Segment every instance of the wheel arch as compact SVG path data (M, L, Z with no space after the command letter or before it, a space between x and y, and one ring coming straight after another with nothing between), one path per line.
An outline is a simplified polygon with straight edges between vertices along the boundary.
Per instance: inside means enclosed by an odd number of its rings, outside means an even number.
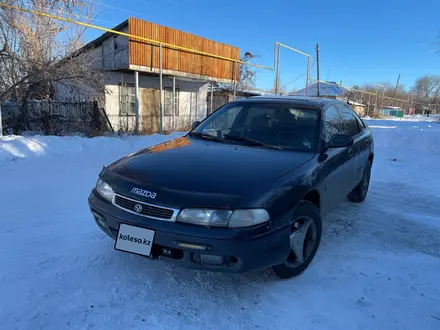
M312 188L313 189L308 190L306 194L303 196L302 201L306 201L311 203L317 207L319 211L320 209L321 211L321 196L320 192L316 189Z

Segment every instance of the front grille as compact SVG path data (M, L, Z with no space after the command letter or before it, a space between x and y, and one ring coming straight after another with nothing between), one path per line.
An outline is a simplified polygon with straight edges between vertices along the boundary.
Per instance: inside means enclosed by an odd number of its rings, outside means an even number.
M147 216L149 217L168 220L172 218L175 210L166 208L155 206L138 201L136 201L117 195L115 197L114 203L118 206L129 211L137 213L141 215ZM142 206L142 210L139 212L135 211L135 206L138 204Z

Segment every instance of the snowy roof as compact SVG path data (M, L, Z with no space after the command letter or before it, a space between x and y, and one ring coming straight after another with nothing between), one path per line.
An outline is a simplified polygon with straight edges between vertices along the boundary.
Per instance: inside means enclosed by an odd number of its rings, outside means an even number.
M344 95L348 90L345 88L337 84L337 83L333 81L331 82L320 82L320 96L324 96L343 97ZM293 95L311 96L317 96L317 83L315 83L309 86L308 87L308 91L307 95L306 94L306 90L305 88L295 92L289 93L289 95Z
M365 104L350 100L346 101L351 105L360 106L364 107L366 106Z
M237 89L236 93L240 93L244 94L257 96L262 95L271 94L269 93L257 90L239 90ZM233 90L226 88L218 87L214 87L213 90L215 92L220 92L224 91L225 92L229 92L233 93Z

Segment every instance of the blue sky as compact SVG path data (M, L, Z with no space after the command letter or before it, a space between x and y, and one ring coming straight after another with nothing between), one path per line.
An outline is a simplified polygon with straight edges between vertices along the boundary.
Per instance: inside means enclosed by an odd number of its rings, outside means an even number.
M273 67L273 43L277 41L314 55L316 42L320 45L321 80L343 81L344 85L351 86L355 84L388 82L394 85L399 73L401 74L401 83L410 88L417 77L427 74L440 74L440 54L436 55L432 44L440 33L440 1L432 0L409 1L405 0L336 1L276 0L270 1L226 0L218 1L196 0L102 0L108 6L98 6L97 10L102 12L95 23L107 27L112 27L130 16L136 17L239 47L242 52L249 51L259 56L257 63ZM287 90L303 88L305 83L306 57L283 49L281 53L281 86L297 80L286 86ZM257 88L272 88L275 76L273 72L258 70L257 77ZM88 31L86 37L91 39L99 35L99 31ZM316 78L316 71L313 67L312 76ZM122 11L109 6L119 7ZM90 0L95 6L97 2Z

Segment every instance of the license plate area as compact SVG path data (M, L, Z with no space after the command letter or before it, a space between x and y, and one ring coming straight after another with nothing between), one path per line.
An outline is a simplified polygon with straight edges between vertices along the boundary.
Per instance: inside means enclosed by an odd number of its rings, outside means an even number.
M155 231L145 228L121 223L119 227L118 232L116 239L114 248L117 250L140 255L150 257L154 239Z

